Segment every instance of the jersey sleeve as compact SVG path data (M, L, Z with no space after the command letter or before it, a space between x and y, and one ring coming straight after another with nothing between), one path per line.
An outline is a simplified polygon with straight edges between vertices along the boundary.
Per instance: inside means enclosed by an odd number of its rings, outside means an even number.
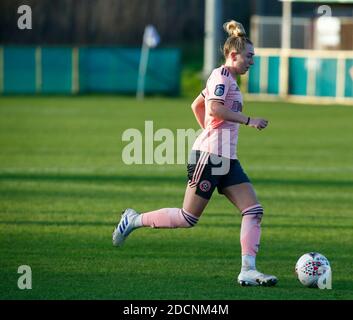
M210 77L207 83L208 101L216 101L220 102L224 104L230 85L229 77L230 75L228 70L224 68L220 68L215 70Z

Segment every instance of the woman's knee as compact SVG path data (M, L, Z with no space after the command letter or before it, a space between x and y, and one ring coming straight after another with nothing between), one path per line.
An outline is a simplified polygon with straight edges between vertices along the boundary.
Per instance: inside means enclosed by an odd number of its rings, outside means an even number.
M183 209L187 212L198 218L201 216L208 203L209 200L203 198L195 193L195 188L192 188L188 187L185 194L183 205Z

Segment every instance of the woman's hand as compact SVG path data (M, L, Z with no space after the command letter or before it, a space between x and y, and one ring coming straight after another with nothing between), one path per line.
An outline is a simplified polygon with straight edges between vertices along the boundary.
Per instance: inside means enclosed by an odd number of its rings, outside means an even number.
M265 129L268 125L268 121L264 119L260 118L256 118L254 119L250 119L248 126L251 127L255 128L259 130L261 130Z

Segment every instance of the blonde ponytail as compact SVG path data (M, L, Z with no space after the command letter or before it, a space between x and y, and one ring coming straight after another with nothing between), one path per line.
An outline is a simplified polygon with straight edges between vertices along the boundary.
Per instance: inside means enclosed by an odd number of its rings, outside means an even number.
M246 36L246 32L242 24L233 20L224 23L223 27L225 31L228 35L229 36L224 45L223 52L226 59L232 50L234 50L238 53L241 53L246 48L246 44L252 44L251 40Z
M224 23L223 27L230 37L234 36L235 37L244 37L246 36L246 32L242 24L233 20L231 20L231 21Z

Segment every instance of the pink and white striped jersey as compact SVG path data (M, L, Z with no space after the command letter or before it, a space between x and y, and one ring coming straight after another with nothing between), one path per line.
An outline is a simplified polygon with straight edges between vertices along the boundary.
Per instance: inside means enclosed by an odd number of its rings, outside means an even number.
M222 66L220 68L214 69L207 82L206 88L201 92L205 99L205 106L206 110L205 115L205 129L196 140L192 149L212 153L230 159L237 159L237 145L239 128L240 124L219 119L209 115L208 109L211 101L218 101L234 112L242 112L243 100L242 95L236 81L227 69L226 67Z

